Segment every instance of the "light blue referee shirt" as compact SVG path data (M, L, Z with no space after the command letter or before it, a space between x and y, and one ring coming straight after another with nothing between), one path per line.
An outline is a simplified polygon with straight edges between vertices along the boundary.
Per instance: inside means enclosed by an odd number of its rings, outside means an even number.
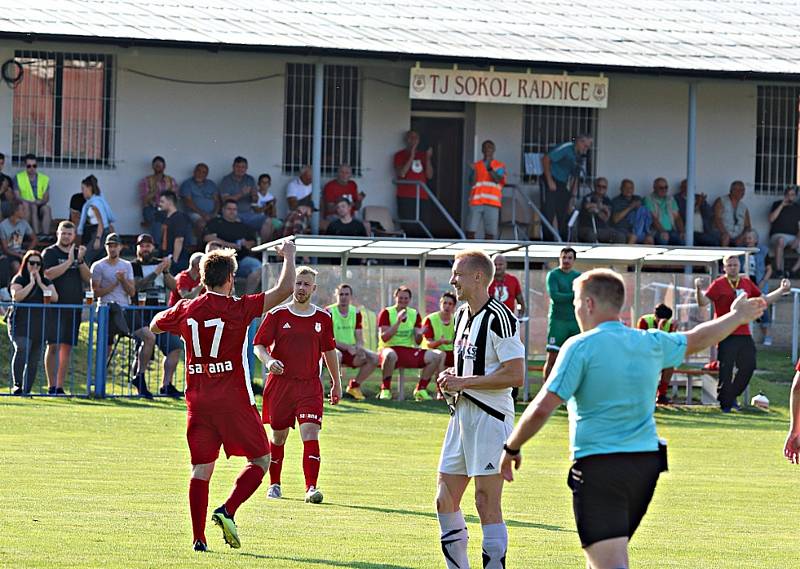
M603 322L592 330L571 338L562 346L545 388L567 402L569 418L570 448L573 459L598 454L656 451L658 443L654 415L656 391L662 369L679 365L683 361L686 350L686 335L628 328L620 322Z

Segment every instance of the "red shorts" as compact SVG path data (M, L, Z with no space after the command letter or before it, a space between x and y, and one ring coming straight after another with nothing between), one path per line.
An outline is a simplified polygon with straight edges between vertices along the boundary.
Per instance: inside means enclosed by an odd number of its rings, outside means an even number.
M296 419L298 424L311 423L321 425L323 413L323 393L322 384L319 378L308 380L277 378L270 376L267 381L263 394L263 410L262 419L264 424L270 424L273 430L282 430L290 427L294 428Z
M446 351L444 352L445 356L445 367L453 367L454 365L454 351Z
M342 356L341 365L352 368L357 367L353 365L354 355L346 351L342 350L341 352Z
M243 405L241 410L221 413L187 413L187 440L193 465L212 463L218 458L220 446L223 446L227 457L234 456L243 456L250 459L264 456L270 453L269 443L255 406Z
M396 367L398 368L417 369L425 367L426 364L424 360L427 350L419 348L413 348L401 346L392 346L391 349L394 350L397 355L397 360Z

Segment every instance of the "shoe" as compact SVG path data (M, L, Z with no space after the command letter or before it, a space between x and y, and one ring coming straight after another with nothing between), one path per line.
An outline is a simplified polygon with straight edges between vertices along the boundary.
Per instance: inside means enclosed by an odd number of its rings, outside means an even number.
M358 401L362 401L366 399L366 398L360 388L361 387L348 387L345 393L354 399Z
M765 347L769 347L773 345L773 341L771 336L766 335L763 340L763 344Z
M254 395L262 395L263 393L263 387L260 383L252 382L251 383L251 387Z
M48 388L48 395L55 395L56 393L56 388L52 386L51 386L49 387Z
M169 384L165 387L161 387L159 390L160 395L168 396L175 398L180 398L184 396L183 392L176 389L173 384Z
M267 498L274 499L282 499L282 492L280 484L273 484L269 486L267 493Z
M417 401L429 401L433 399L429 392L425 389L415 389L413 393L414 399Z
M731 413L731 407L720 407L721 412L724 413L728 414Z
M131 380L130 384L137 389L139 396L145 399L151 400L154 398L152 393L150 392L148 388L143 374L139 374Z
M381 389L378 395L378 399L385 400L392 400L392 393L390 389Z
M741 410L741 408L738 402L734 401L731 406L731 409L737 411Z
M193 549L196 552L204 552L208 551L208 549L207 544L202 541L198 539L194 542Z
M22 387L20 386L14 386L13 390L12 391L12 395L19 396L21 396L23 393Z
M55 390L55 394L58 395L67 395L62 387L57 387Z
M672 404L672 402L670 398L666 395L659 395L657 398L656 403L660 405L668 405Z
M318 504L323 502L323 495L320 490L313 486L311 486L307 491L305 497L305 502L307 503Z
M212 517L213 522L222 529L224 541L232 548L237 549L241 547L241 543L238 534L237 528L233 518L228 513L223 504L213 512Z

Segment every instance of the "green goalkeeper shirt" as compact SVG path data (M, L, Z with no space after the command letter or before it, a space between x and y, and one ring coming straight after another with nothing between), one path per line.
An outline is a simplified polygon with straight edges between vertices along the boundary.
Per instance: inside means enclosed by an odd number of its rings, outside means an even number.
M549 311L549 320L575 321L573 301L574 299L573 282L580 274L576 269L566 273L559 268L549 271L546 277L546 288L551 300Z

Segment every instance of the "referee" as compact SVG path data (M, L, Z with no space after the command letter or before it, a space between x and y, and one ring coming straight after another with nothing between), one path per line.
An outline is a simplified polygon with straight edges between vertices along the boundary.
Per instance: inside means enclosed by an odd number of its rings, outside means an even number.
M573 495L573 507L577 528L588 566L594 569L619 569L628 567L627 545L644 515L651 499L660 473L667 469L666 446L659 443L655 425L653 396L662 369L679 365L687 354L703 350L730 334L734 329L759 317L767 305L762 298L739 298L728 313L685 333L669 333L657 330L639 330L626 327L619 318L625 296L624 283L619 275L607 269L595 269L584 274L575 281L575 313L583 333L568 340L561 349L551 376L526 410L506 443L501 463L502 474L506 480L513 480L512 466L518 470L522 460L520 447L539 431L556 408L566 401L569 417L572 466L567 481Z
M521 386L524 378L524 349L519 337L517 321L512 312L504 304L489 296L488 287L493 278L495 268L489 257L481 251L460 251L455 257L450 284L454 287L458 299L465 302L457 311L455 317L454 366L442 372L437 381L451 408L451 417L441 451L436 504L441 531L441 546L448 569L464 569L470 567L467 555L467 530L460 504L470 479L475 479L475 502L482 526L482 551L483 567L489 569L504 569L508 538L501 510L501 495L504 481L499 469L503 443L513 429L515 410L511 392L513 387Z

